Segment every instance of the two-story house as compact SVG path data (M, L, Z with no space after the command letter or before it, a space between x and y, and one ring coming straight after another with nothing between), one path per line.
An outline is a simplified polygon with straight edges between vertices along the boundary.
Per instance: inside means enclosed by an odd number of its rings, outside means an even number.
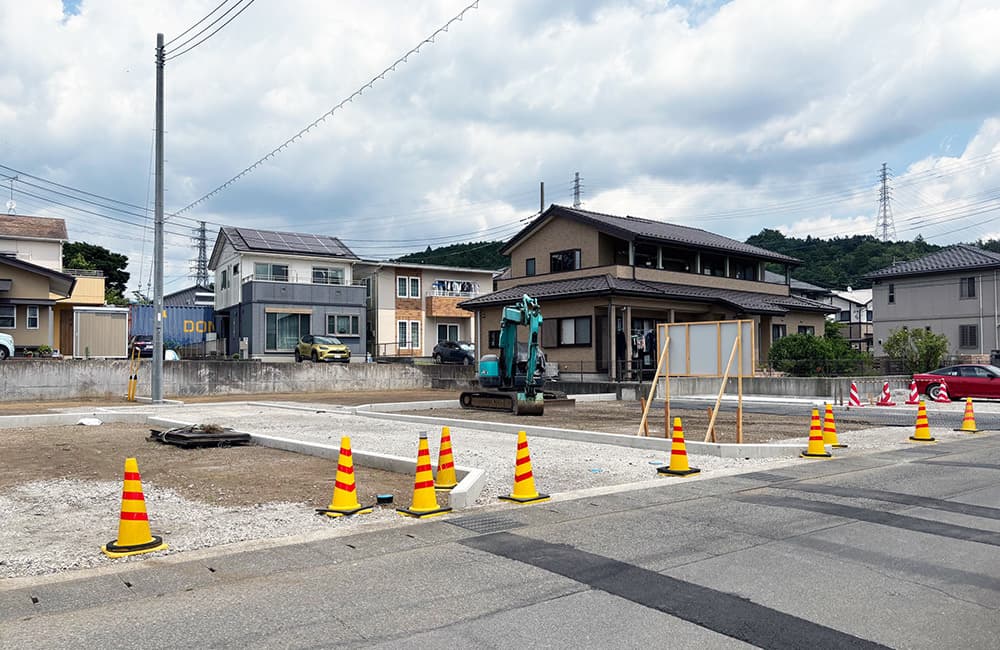
M976 356L985 361L990 349L1000 349L1000 311L998 307L998 273L1000 269L1000 254L967 245L955 245L911 261L898 263L865 276L873 280L874 335L876 355L884 354L883 344L893 331L903 328L923 328L947 336L951 355Z
M871 351L873 344L873 309L872 305L873 295L871 289L855 289L848 287L846 291L835 290L827 301L839 310L836 314L831 314L829 318L840 323L842 327L842 333L856 350Z
M249 357L264 360L292 361L297 340L305 334L332 334L351 348L352 361L365 358L366 309L366 287L354 283L354 266L359 258L336 237L224 226L218 233L209 263L214 276L216 330L218 338L226 341L226 354L246 352Z
M501 308L526 294L538 299L543 314L542 343L549 360L559 362L560 372L614 378L652 370L656 363L655 327L658 323L725 320L743 318L757 321L756 356L764 359L773 339L792 333L822 334L826 314L835 311L831 306L790 293L788 272L799 260L699 229L634 217L624 217L553 205L508 241L501 253L511 256L510 276L498 279L496 292L461 302L462 307L476 312L479 341L487 342L486 351L497 346ZM764 267L770 263L780 264L785 270L781 283L765 282Z
M398 262L375 262L367 261L359 264L356 269L359 281L365 284L369 289L368 313L370 352L375 357L398 356L431 356L435 344L443 340L477 342L473 313L458 306L460 302L492 291L493 271L489 270Z

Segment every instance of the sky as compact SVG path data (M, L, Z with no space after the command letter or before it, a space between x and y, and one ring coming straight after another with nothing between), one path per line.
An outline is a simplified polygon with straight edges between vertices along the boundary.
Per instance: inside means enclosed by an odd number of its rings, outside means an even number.
M876 234L881 166L887 164L895 238L944 244L1000 237L1000 6L995 0L558 0L422 0L281 0L0 0L0 193L16 202L15 214L65 218L71 240L98 244L129 257L130 289L148 290L152 270L153 146L156 34L165 36L165 293L191 286L192 230L205 221L210 249L221 224L337 236L363 259L386 259L429 246L510 238L540 210L539 182L545 183L545 204L572 205L575 173L580 175L582 208L685 224L742 240L769 227L798 238ZM262 163L219 191L214 191L264 158Z

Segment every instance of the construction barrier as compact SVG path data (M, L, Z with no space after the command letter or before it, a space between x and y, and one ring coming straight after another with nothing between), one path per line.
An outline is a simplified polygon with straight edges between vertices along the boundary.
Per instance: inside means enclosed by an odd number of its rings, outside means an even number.
M346 436L342 437L339 455L333 495L330 505L325 509L316 509L317 513L326 515L330 517L339 517L360 514L367 514L373 512L373 506L361 506L357 494L350 437Z
M892 400L891 392L889 388L889 383L885 382L882 389L881 395L879 399L876 403L877 406L894 406L896 405Z
M823 435L821 428L819 415L817 409L812 410L809 438L807 449L799 455L804 458L829 458L833 455L825 450Z
M971 398L966 398L966 402L962 425L957 431L971 433L976 433L980 430L977 429L973 407L973 403Z
M825 411L822 429L824 445L829 445L834 448L847 448L848 445L839 443L837 436L836 427L832 406L830 403L825 403Z
M863 407L863 404L861 403L859 394L857 386L855 382L852 382L850 387L849 402L849 407Z
M525 430L518 432L513 491L510 495L499 497L500 499L522 504L546 501L550 496L536 491L527 439Z
M919 394L915 380L911 380L909 388L909 394L908 398L904 404L911 405L915 405L919 403L920 399Z
M934 438L930 435L925 403L921 400L918 405L918 410L915 425L915 434L908 439L915 442L930 443L936 442Z
M437 502L427 436L427 432L420 432L416 465L413 499L409 508L396 508L397 512L402 515L418 518L427 518L444 514L451 511L451 507L441 507Z
M118 534L117 539L101 547L101 551L110 558L117 558L168 549L161 537L152 535L149 524L137 461L135 458L127 458L125 462L123 487Z
M452 490L458 483L455 468L449 427L444 426L441 433L437 471L437 475L435 479L434 486L435 490L447 491Z
M673 421L673 434L670 459L668 467L661 467L657 468L657 473L675 476L688 476L693 474L700 473L700 469L690 467L688 460L682 424L680 417L675 417Z

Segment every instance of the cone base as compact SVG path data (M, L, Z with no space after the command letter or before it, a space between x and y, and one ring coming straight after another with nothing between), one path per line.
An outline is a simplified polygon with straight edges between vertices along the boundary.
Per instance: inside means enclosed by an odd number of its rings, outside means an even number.
M887 403L876 403L876 406L891 407L896 406L897 404L893 402L889 402Z
M908 401L904 402L904 404L909 405L917 405L919 404L919 400L917 401Z
M807 451L803 451L805 452L801 452L800 457L807 458L832 458L832 454L828 452L818 453L811 453Z
M686 470L674 470L667 467L657 467L657 472L661 474L666 474L676 476L686 476L700 472L700 468L690 468Z
M457 483L441 484L435 483L433 487L437 491L449 491L456 487L459 484Z
M957 432L976 433L983 431L978 429L958 428L953 430Z
M837 444L831 444L830 446L833 448L848 448L848 444L835 443Z
M932 437L920 437L910 436L909 440L914 442L931 443L936 442L936 439Z
M358 514L367 514L373 512L374 506L360 506L356 508L338 508L316 509L317 514L324 514L329 517L337 517L348 516Z
M442 515L450 512L453 508L447 507L428 510L416 510L405 508L397 508L396 510L398 514L415 518L427 518Z
M502 500L509 501L521 504L525 504L546 501L550 499L550 495L539 493L532 497L517 497L512 494L505 496L499 496L498 498Z
M108 543L101 547L101 551L107 556L111 558L117 558L164 550L168 548L167 544L163 543L162 538L158 536L153 536L151 541L142 544L126 545L119 545L115 543L117 540Z

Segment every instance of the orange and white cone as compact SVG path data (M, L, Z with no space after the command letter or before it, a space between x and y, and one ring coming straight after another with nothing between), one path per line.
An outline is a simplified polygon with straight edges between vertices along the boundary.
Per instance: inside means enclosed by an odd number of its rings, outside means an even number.
M973 403L971 398L966 398L966 402L962 425L956 431L972 433L976 433L979 431L976 425L973 407Z
M317 513L324 514L330 517L338 517L359 514L365 514L373 512L373 506L362 506L359 502L357 494L350 437L344 436L341 441L334 491L331 503L326 509L316 509Z
M430 455L426 432L420 432L416 466L413 499L409 508L397 508L397 512L402 515L418 518L427 518L444 514L452 510L450 507L440 507L436 498Z
M915 426L915 434L908 439L915 442L923 442L930 443L935 442L935 438L930 435L925 403L921 400L918 405L918 409Z
M458 483L454 463L449 426L446 426L442 428L439 452L439 457L437 469L437 475L434 484L435 490L447 491L456 487Z
M537 492L534 481L526 433L520 430L518 434L514 485L512 493L506 496L499 496L500 499L523 504L545 501L549 499L549 495Z
M911 380L909 388L909 394L908 398L904 404L910 405L914 405L918 404L920 400L919 395L918 389L915 380Z
M852 382L850 387L849 400L848 407L864 407L860 400L858 389L856 383Z
M947 386L946 382L942 379L937 396L937 398L933 401L940 403L950 403L951 399L949 395Z
M102 546L101 551L109 557L116 558L163 550L168 548L160 536L152 536L150 528L136 458L128 458L125 462L123 487L118 534L117 539Z
M896 405L892 400L891 392L890 391L888 382L885 382L882 391L881 395L879 399L876 403L877 406L894 406Z
M825 450L823 435L821 428L819 414L817 409L813 409L811 417L810 432L808 443L807 450L801 453L801 457L810 458L828 458L833 455Z
M829 445L834 448L847 448L848 445L839 443L837 436L835 421L831 404L827 403L825 406L825 413L822 428L824 445Z
M673 423L673 434L669 466L665 468L661 467L657 468L658 473L676 476L686 476L700 472L699 468L690 468L688 460L681 418L675 417Z

